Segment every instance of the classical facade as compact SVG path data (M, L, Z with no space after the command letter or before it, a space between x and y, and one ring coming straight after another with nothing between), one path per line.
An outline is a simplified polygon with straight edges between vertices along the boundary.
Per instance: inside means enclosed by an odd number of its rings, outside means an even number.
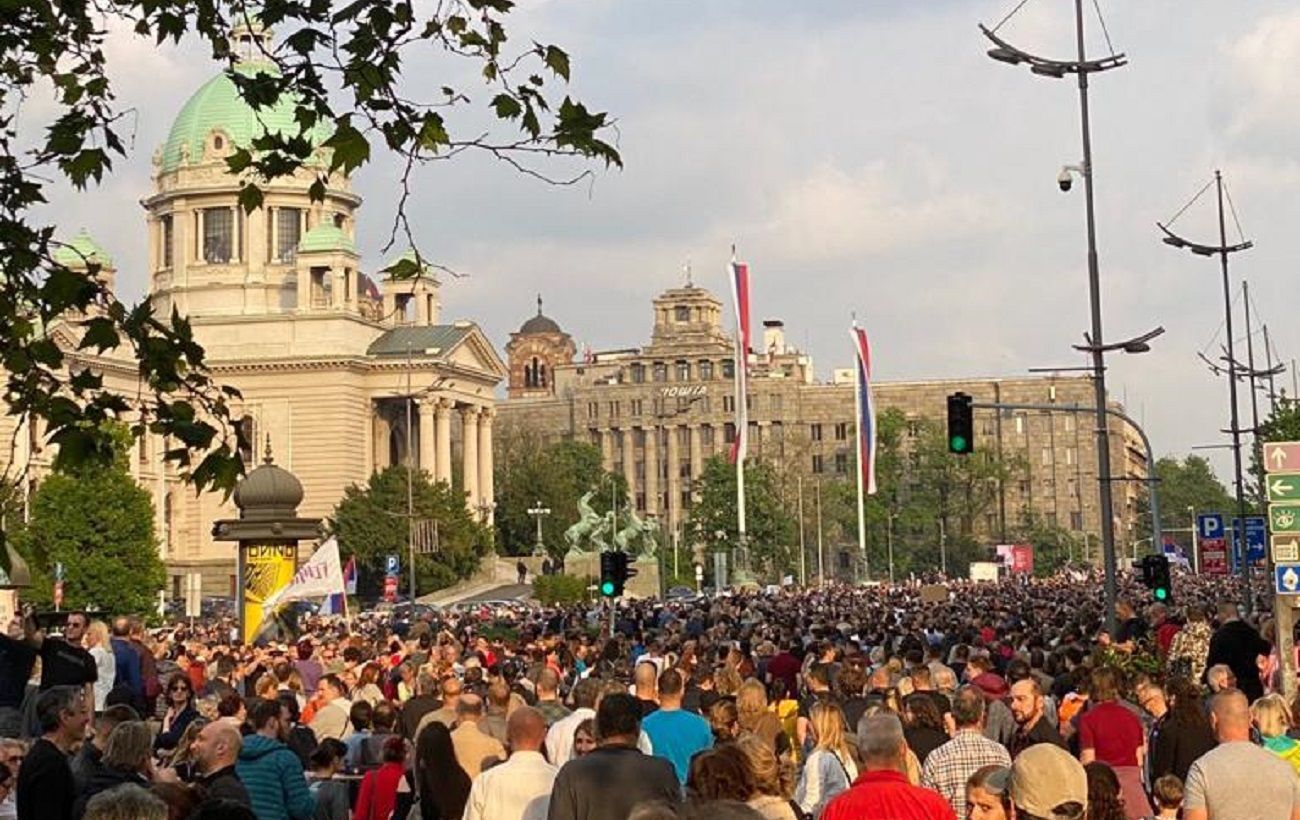
M200 87L178 113L167 139L154 156L152 193L143 199L149 243L149 296L161 316L175 310L188 317L216 380L242 392L233 413L249 445L242 454L250 469L258 463L265 439L272 440L276 463L298 475L305 492L300 515L326 517L349 484L363 484L374 471L405 461L464 490L467 505L485 520L492 517L494 393L507 368L474 322L443 319L439 283L431 271L399 280L364 273L355 244L359 200L345 176L328 174L324 201L312 201L307 190L329 166L323 148L299 174L264 186L264 206L247 214L237 205L241 180L227 171L225 157L267 129L295 132L290 101L256 112L242 102L231 79L222 72ZM212 541L212 521L237 514L218 494L196 495L161 458L170 443L151 435L140 440L131 460L132 473L154 495L159 543L177 595L185 572L202 572L206 595L230 595L234 570L232 547ZM7 415L0 422L2 440L16 442L7 458L24 477L25 492L33 491L54 457L41 426ZM89 367L103 374L109 387L131 397L137 390L136 367L125 355L90 356L78 351L79 317L69 317L49 330L68 353L69 367ZM115 273L110 254L83 231L60 250L60 262L79 269L93 266L110 284ZM243 72L268 71L253 40L270 32L245 29L236 33Z
M692 501L692 483L708 457L726 452L735 435L734 344L721 323L722 303L706 289L690 286L667 290L654 300L651 339L646 346L591 353L581 361L549 362L551 378L547 384L518 384L528 367L514 353L533 350L528 320L509 344L510 398L499 407L502 425L529 425L551 435L578 437L600 447L606 469L623 472L631 489L629 502L673 531L683 523ZM876 383L873 389L879 412L896 407L909 419L908 436L915 435L915 421L927 416L943 420L947 395L963 390L978 402L1055 405L1061 411L976 410L977 447L1020 461L1024 469L999 489L997 500L973 525L977 535L994 543L1029 518L1078 532L1095 546L1101 530L1092 416L1069 410L1092 407L1092 383L1085 377L1045 376ZM768 319L749 356L749 450L752 456L778 461L810 479L853 478L855 430L852 370L837 370L830 381L817 381L810 357L786 343L783 322ZM1123 541L1132 530L1148 456L1131 426L1111 419L1112 472L1133 480L1112 482L1118 539ZM539 346L562 331L550 319Z

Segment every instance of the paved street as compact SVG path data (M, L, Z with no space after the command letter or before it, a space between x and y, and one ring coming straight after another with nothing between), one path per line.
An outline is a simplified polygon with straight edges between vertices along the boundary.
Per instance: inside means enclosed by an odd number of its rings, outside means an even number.
M532 591L531 584L508 584L489 589L463 599L458 603L471 603L498 600L518 600L528 597Z

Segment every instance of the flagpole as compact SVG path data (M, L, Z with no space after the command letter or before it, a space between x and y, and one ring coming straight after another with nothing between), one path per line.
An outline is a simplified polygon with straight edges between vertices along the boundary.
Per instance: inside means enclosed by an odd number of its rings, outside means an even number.
M736 435L741 440L735 461L737 490L738 537L737 570L747 570L748 558L746 550L746 519L744 463L746 455L744 439L739 437L747 435L747 420L745 414L745 400L742 377L742 369L746 367L747 356L738 330L737 334L736 355L737 360L734 373L737 428Z
M862 428L862 369L865 365L857 348L856 316L853 321L855 345L854 357L856 366L854 397L855 395L856 459L857 463L856 480L858 543L864 567L866 567L865 509L864 498L864 436L865 432Z

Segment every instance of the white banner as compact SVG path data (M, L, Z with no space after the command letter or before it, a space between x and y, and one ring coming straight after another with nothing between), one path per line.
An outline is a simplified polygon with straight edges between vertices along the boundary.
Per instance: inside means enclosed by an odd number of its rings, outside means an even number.
M337 540L331 537L320 546L307 562L300 567L289 584L269 597L262 606L269 608L293 601L319 598L343 592L344 584Z

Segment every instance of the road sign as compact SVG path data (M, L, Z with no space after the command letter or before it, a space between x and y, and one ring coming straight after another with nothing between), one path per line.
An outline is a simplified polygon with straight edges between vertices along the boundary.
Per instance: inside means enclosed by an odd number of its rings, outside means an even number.
M400 574L400 559L398 555L394 554L390 554L386 556L385 569L386 576L396 576Z
M1275 564L1275 588L1277 593L1291 595L1300 594L1300 564L1295 563Z
M1226 542L1222 536L1217 538L1199 538L1197 545L1200 552L1199 564L1201 573L1209 575L1226 575L1229 571L1229 565Z
M1251 565L1263 564L1266 559L1266 552L1268 537L1268 520L1263 516L1247 516L1245 527L1246 552ZM1234 518L1231 525L1232 561L1234 571L1241 554L1241 547L1238 531L1242 529L1240 525L1240 519Z
M1282 473L1268 475L1266 480L1269 502L1300 501L1300 473Z
M1220 539L1225 537L1224 523L1222 515L1218 513L1202 513L1197 515L1197 534L1199 539Z
M397 598L398 582L397 577L389 574L385 579L383 591L383 596L386 601L393 601Z
M1271 554L1274 562L1300 562L1300 536L1292 535L1273 535L1271 539Z
M1272 473L1291 472L1300 470L1300 442L1267 442L1262 445L1264 462L1266 471Z
M1276 504L1271 504L1269 508L1269 523L1271 530L1276 533L1300 532L1300 505Z

